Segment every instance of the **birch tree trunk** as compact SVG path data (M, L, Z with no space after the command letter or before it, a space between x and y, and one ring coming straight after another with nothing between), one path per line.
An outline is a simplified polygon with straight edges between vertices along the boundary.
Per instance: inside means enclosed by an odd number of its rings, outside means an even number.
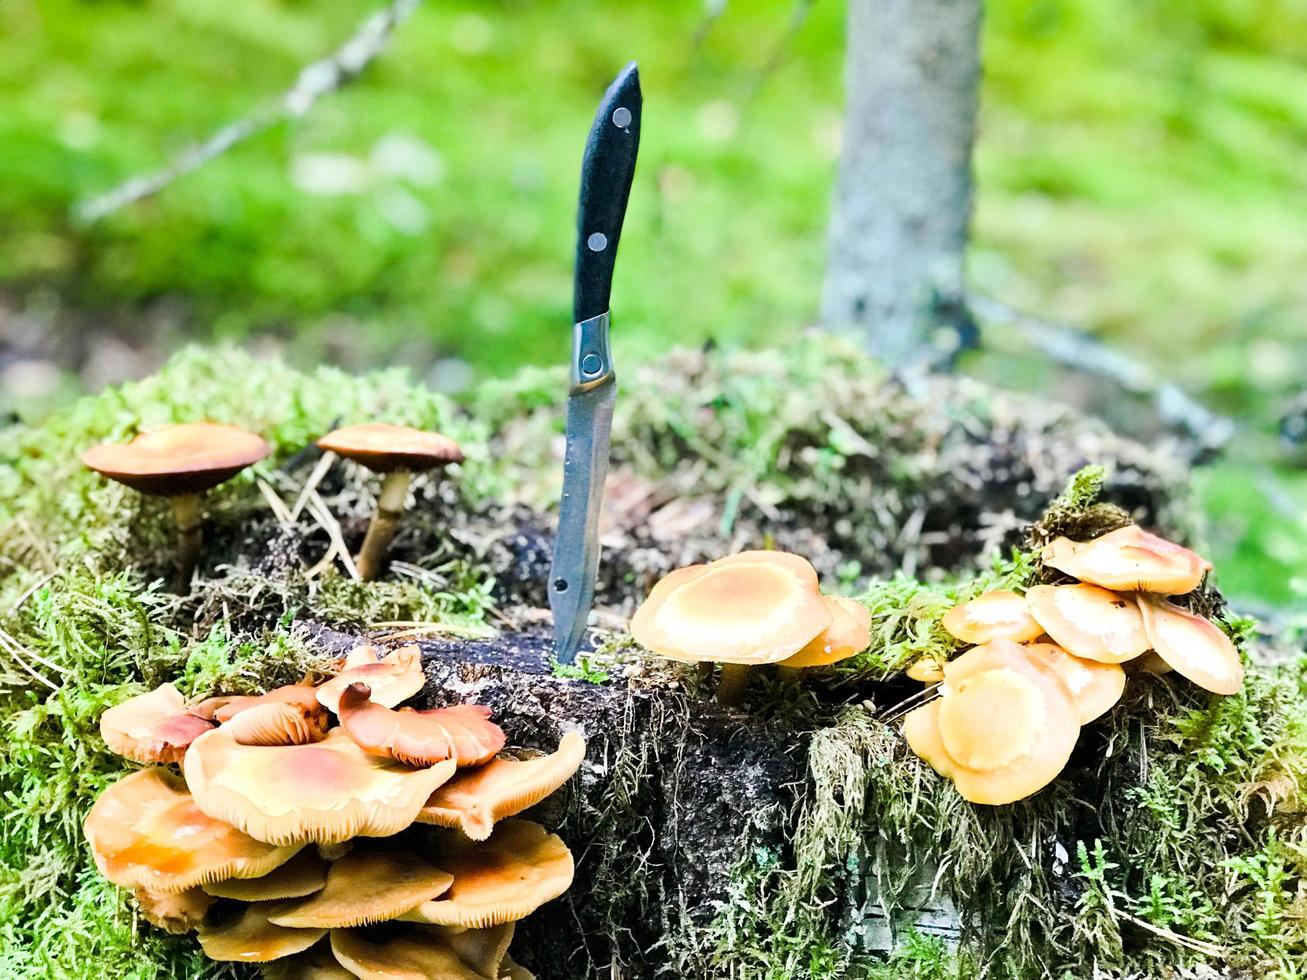
M957 333L940 328L952 318L970 323L962 296L965 252L971 206L971 155L976 121L982 0L849 0L844 141L832 212L822 318L828 329L858 331L869 351L893 367L933 360L957 342Z

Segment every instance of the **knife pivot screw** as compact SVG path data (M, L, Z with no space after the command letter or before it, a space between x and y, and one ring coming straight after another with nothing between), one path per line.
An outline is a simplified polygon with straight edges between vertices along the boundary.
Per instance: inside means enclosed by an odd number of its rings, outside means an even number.
M568 588L568 582L562 578L554 579L553 586L555 591L561 593L566 592Z
M601 373L603 369L603 359L597 354L592 352L585 355L581 362L581 369L583 374L588 377L592 377Z
M601 232L594 232L587 238L587 247L593 252L602 252L606 247L608 243L607 236Z
M624 107L618 107L612 114L612 121L615 126L621 129L627 129L631 123L632 117L630 110Z

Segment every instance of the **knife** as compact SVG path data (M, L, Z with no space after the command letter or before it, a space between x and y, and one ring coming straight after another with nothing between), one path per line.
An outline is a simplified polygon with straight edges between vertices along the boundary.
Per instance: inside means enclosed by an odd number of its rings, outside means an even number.
M563 490L548 592L553 613L555 656L560 664L571 664L584 639L600 560L598 524L609 457L611 427L616 394L616 380L609 343L609 303L614 263L638 152L642 101L637 66L633 61L622 70L606 91L594 119L583 158L577 223L578 237L574 281L574 318L571 381L566 417L566 449Z

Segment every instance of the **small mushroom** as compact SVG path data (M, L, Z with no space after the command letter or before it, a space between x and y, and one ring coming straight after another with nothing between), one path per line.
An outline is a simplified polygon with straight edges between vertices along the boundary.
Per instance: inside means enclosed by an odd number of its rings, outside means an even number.
M459 829L472 841L485 840L490 836L497 821L518 814L545 799L566 783L579 768L585 756L585 740L576 731L564 734L557 750L553 754L526 760L505 758L495 759L478 768L460 771L454 778L434 792L418 815L418 822Z
M1125 672L1119 664L1106 663L1075 657L1054 643L1038 643L1026 645L1027 651L1048 663L1060 676L1075 700L1079 713L1080 725L1086 725L1101 716L1117 704L1125 690Z
M171 500L179 533L178 565L175 585L178 592L187 590L202 544L201 495L269 454L271 447L261 437L232 426L205 422L169 426L137 436L128 443L98 445L81 455L84 465L106 477L147 495L164 496Z
M510 922L482 929L469 929L458 927L428 926L427 930L436 935L468 966L479 976L487 978L500 978L506 971L506 957L516 930L516 922Z
M1142 591L1172 595L1187 593L1197 588L1212 565L1194 552L1131 524L1086 542L1074 542L1062 536L1046 545L1042 556L1044 563L1082 581L1117 591Z
M192 709L197 715L214 718L242 745L279 745L302 744L319 740L325 736L330 720L327 710L318 700L318 688L306 684L285 685L258 696L222 696L207 699Z
M339 696L350 684L361 683L369 688L371 702L387 707L395 707L421 690L425 684L425 676L422 669L420 648L416 645L408 645L397 649L377 660L375 648L368 646L356 648L346 659L344 667L336 677L317 688L318 702L333 712L339 712Z
M363 926L392 920L420 904L444 894L452 884L453 877L410 851L393 848L355 850L329 868L325 889L302 901L278 905L269 912L269 920L275 924L295 928L317 928L330 929Z
M1010 590L992 590L952 608L943 617L942 624L947 632L964 643L981 644L1000 639L1021 643L1037 639L1045 631L1031 614L1025 598Z
M564 893L572 882L574 871L572 855L561 839L537 824L519 819L509 819L499 823L486 841L474 844L466 841L452 844L448 852L435 857L440 866L453 875L454 881L449 890L439 898L422 904L403 917L407 921L473 928L486 928L524 918L540 906Z
M291 859L300 849L298 845L277 846L258 841L226 823L203 814L180 777L166 769L156 768L135 772L105 789L84 820L84 832L99 872L111 882L125 888L139 888L158 893L177 893L202 884L232 878L253 878L263 876Z
M1221 629L1208 620L1156 596L1139 595L1138 603L1148 637L1155 652L1178 673L1204 689L1220 695L1233 695L1240 691L1243 683L1244 669L1236 646Z
M363 581L374 580L379 573L389 544L398 529L400 519L406 506L408 491L413 473L442 468L448 464L461 462L464 457L457 443L445 436L412 428L379 423L370 423L340 427L317 441L319 447L350 459L370 470L384 475L381 493L361 549L354 562Z
M961 796L974 803L1000 805L1028 797L1050 783L1065 767L1080 731L1079 709L1057 671L1022 647L1009 641L995 641L972 649L944 666L943 696L907 714L903 731L912 750L942 775L953 781Z
M152 691L133 697L104 711L100 720L100 731L108 748L120 756L139 763L179 763L193 740L213 727L212 723L187 711L184 696L169 682Z
M195 740L184 759L184 772L198 807L216 819L232 824L255 838L277 844L336 843L358 836L390 836L411 825L431 793L453 775L456 766L451 760L426 769L411 769L365 753L340 729L332 729L321 742L286 746L243 746L221 727Z
M268 912L276 903L257 903L243 906L230 917L201 925L197 932L198 939L206 955L212 960L224 962L262 963L280 959L305 951L314 945L327 933L324 929L292 929L272 924L268 918Z
M816 574L802 557L773 552L753 552L716 561L691 575L685 568L676 573L678 584L670 588L656 587L632 619L630 630L638 643L660 656L688 662L722 662L723 672L716 698L724 703L736 703L742 695L751 666L779 662L795 655L832 624L832 615L819 592Z
M337 960L328 941L317 945L302 953L263 965L262 971L266 980L356 980L356 975L342 966Z
M310 848L305 848L289 861L264 876L246 879L227 879L202 885L203 890L211 896L250 903L298 898L318 892L325 886L327 878L327 863Z
M152 924L174 935L182 935L195 929L203 920L205 915L216 900L196 886L181 892L170 893L154 892L139 888L134 890L134 895L143 917Z
M366 980L486 980L465 963L440 935L426 930L411 927L380 942L371 942L357 930L332 930L331 945L335 958L354 975Z
M370 690L365 683L352 683L339 695L337 711L342 727L352 740L367 752L414 766L426 766L452 758L459 767L480 765L493 758L505 745L505 735L500 727L489 720L490 709L480 705L462 705L419 711L407 708L395 710L370 702Z
M1031 613L1053 641L1075 656L1105 663L1123 663L1143 654L1150 646L1137 605L1130 596L1122 596L1091 583L1060 586L1038 586L1028 590L1027 599Z
M796 654L777 663L778 670L785 671L831 665L860 653L870 645L871 612L865 605L850 598L839 596L822 596L831 617L831 625Z

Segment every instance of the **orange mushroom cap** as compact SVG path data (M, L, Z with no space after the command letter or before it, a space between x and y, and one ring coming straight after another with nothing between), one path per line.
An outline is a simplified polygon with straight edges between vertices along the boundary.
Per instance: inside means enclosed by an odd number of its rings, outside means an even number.
M417 928L411 928L376 944L355 930L332 930L331 945L335 958L354 975L366 980L486 980L467 965L439 934Z
M1220 695L1230 695L1240 692L1243 683L1244 669L1236 646L1221 629L1208 620L1157 597L1140 594L1138 603L1148 637L1155 652L1178 673L1204 689Z
M144 493L165 496L202 492L224 482L243 469L267 456L272 448L261 437L232 426L205 422L169 426L137 436L125 444L102 444L86 451L81 457L84 465L110 479Z
M497 821L518 814L548 797L568 781L579 768L585 756L586 746L584 738L575 731L563 735L557 750L552 754L527 760L495 759L476 769L463 770L447 783L435 791L419 813L418 822L461 829L468 838L475 841L485 840L490 836Z
M1056 670L1011 641L995 641L976 647L944 666L943 696L907 714L903 731L912 750L942 775L952 780L962 796L971 802L992 805L1008 804L1038 792L1060 773L1068 761L1080 729L1079 710Z
M376 658L374 649L367 646L358 648L347 658L344 667L336 677L317 688L317 696L320 703L334 712L339 712L339 696L350 684L361 683L369 688L371 702L393 708L422 689L425 684L425 676L422 669L420 646L410 645L395 650L380 659Z
M1131 524L1086 542L1074 542L1062 536L1046 545L1042 555L1044 563L1082 581L1118 591L1143 591L1166 594L1183 594L1197 588L1204 576L1212 567L1211 563L1189 549L1147 532Z
M1122 663L1141 655L1150 647L1137 606L1129 596L1122 596L1096 585L1076 584L1061 586L1038 586L1028 590L1027 597L1031 613L1053 640L1074 656L1106 663Z
M1031 614L1025 598L1010 590L992 590L952 608L943 617L942 624L947 632L965 643L982 644L995 640L1007 640L1019 643L1037 639L1045 631Z
M258 903L244 906L229 918L216 922L205 922L197 931L199 942L209 959L226 962L262 963L284 958L305 951L317 943L327 932L320 929L292 929L275 925L268 920L268 912L275 903Z
M440 866L455 876L448 892L439 898L422 904L404 916L405 920L439 925L484 928L522 919L540 906L564 893L573 881L574 867L571 853L559 836L547 833L540 825L520 819L509 819L499 823L486 841L477 843L461 842L436 858Z
M289 861L259 878L222 880L202 885L203 890L211 896L247 902L275 901L303 897L319 891L326 885L327 864L313 849L305 848Z
M319 740L325 736L330 720L327 709L318 702L317 688L307 684L295 684L280 687L256 696L223 696L206 699L192 710L197 714L217 720L240 743L250 745L277 745L300 744Z
M1098 662L1075 657L1054 643L1027 644L1028 653L1039 657L1055 669L1076 701L1081 725L1087 724L1101 716L1117 704L1124 692L1126 679L1121 665Z
M215 899L197 887L180 892L170 893L154 892L139 888L134 890L134 895L143 917L152 924L174 935L181 935L189 932L199 926Z
M774 550L748 550L713 561L712 567L720 567L736 564L774 564L787 568L816 588L819 583L818 575L811 562L799 555L787 552Z
M741 556L724 559L707 566L701 574L680 576L684 580L673 590L651 593L652 610L638 610L630 626L636 641L658 655L680 660L751 664L773 663L791 657L832 624L832 617L817 588L815 577L794 570L796 556L777 557L780 553L762 552L766 559L746 560Z
M110 750L132 761L143 763L179 763L193 740L213 727L211 723L187 711L184 696L170 683L165 683L153 691L133 697L104 711L100 720L101 734Z
M795 655L777 663L779 667L804 668L830 665L856 655L866 649L870 643L871 612L865 605L850 598L839 596L824 596L823 600L832 618L832 624Z
M424 766L452 758L458 766L478 765L492 758L505 744L505 735L500 727L489 720L490 709L480 705L463 705L420 711L409 709L395 710L370 702L370 691L366 684L352 683L339 695L337 710L342 727L352 740L367 752L416 766Z
M411 825L430 794L452 776L456 767L451 760L426 769L411 769L365 753L341 729L332 729L323 741L302 745L276 746L243 746L221 727L194 741L183 762L186 779L200 809L245 831L257 839L277 843L336 843L358 836L389 836Z
M84 820L84 832L97 866L106 879L120 887L145 889L152 892L174 893L222 879L260 877L293 858L300 846L276 846L258 841L227 824L200 811L181 778L166 769L156 768L133 773L104 790Z
M332 864L323 890L301 901L277 905L268 915L272 923L294 928L346 928L368 925L395 919L415 906L444 894L452 884L452 876L414 853L391 847L356 850Z
M317 441L319 448L337 453L375 472L385 473L400 469L418 472L463 461L463 453L455 441L443 435L413 428L381 423L365 423L338 428Z

